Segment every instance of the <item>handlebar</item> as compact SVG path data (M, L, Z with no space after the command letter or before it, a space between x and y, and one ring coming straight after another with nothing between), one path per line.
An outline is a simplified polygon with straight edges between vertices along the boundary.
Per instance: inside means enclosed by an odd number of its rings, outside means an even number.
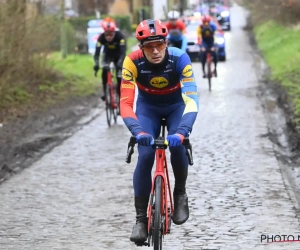
M187 137L183 140L182 144L186 149L186 154L188 158L189 165L193 165L194 164L192 154L192 146L190 142L188 137ZM134 152L134 147L137 142L135 136L131 136L130 140L128 144L127 154L126 159L126 163L130 163L131 161L131 157ZM167 147L166 143L165 142L165 138L163 137L158 137L158 138L154 140L154 142L152 146L154 148L161 148L166 149Z

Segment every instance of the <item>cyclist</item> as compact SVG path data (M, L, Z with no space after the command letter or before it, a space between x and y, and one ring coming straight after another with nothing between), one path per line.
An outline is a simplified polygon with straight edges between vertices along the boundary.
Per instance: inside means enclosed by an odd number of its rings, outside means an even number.
M107 80L107 74L109 67L110 62L114 62L116 68L117 80L118 84L117 93L120 95L121 73L123 61L126 55L126 43L124 35L120 31L116 31L116 24L113 19L108 17L108 18L104 19L101 24L104 31L98 38L96 49L94 56L94 63L95 61L94 70L96 73L99 69L99 57L103 46L102 65L102 80L104 95L101 97L104 102L105 100L105 95Z
M169 21L166 24L167 30L168 28L169 33L168 37L167 37L170 44L168 45L173 46L179 48L186 52L188 42L186 36L185 38L186 27L185 23L180 19L179 20L180 14L178 11L171 11L168 13L168 17Z
M217 28L216 23L212 22L210 15L206 15L202 17L202 22L203 23L198 26L197 34L198 32L198 43L200 44L201 48L201 58L200 58L202 65L203 74L203 78L207 77L205 70L206 59L207 55L207 51L210 50L213 57L214 65L214 75L217 76L217 59L218 61L215 45L215 41L214 37L216 30L217 32Z
M136 213L136 222L131 235L130 240L134 242L144 242L147 238L147 207L152 185L151 172L155 157L155 150L150 145L153 140L159 136L161 118L165 118L168 131L167 140L170 146L171 162L175 178L174 197L174 209L173 222L178 225L184 223L189 218L188 198L186 192L186 181L188 173L188 160L182 142L184 138L190 134L198 112L198 99L197 88L190 59L186 52L174 47L167 48L167 40L168 30L165 24L159 20L148 19L141 22L136 29L136 37L139 42L139 49L133 52L126 57L123 63L120 108L122 117L127 127L137 139L139 156L133 177L134 197ZM135 114L133 108L136 86L139 91L136 106Z

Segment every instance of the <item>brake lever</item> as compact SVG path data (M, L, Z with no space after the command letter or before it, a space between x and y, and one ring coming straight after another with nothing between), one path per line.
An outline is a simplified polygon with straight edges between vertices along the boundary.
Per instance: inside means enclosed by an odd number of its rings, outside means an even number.
M193 165L194 164L193 160L192 151L192 145L189 140L189 138L184 138L183 143L181 143L185 146L186 150L186 154L188 158L189 165Z
M126 161L125 159L126 163L130 163L131 161L131 157L134 152L134 147L129 146L127 152Z
M130 163L131 161L131 157L134 152L134 147L136 143L136 138L135 136L131 136L130 140L128 144L128 146L126 160L125 159L126 163Z

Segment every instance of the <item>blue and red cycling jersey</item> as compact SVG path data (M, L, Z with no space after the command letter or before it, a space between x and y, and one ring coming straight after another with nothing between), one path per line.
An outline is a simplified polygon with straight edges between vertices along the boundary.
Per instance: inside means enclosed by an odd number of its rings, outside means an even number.
M197 115L199 106L197 88L191 63L189 56L183 51L177 48L171 47L166 50L168 61L161 69L152 69L144 56L142 50L137 50L128 55L123 62L121 90L120 106L121 115L126 125L133 135L136 135L144 130L140 124L136 115L134 112L133 107L135 96L135 89L138 88L138 101L157 107L157 109L165 110L167 106L182 102L185 107L179 125L176 132L185 136L189 135Z
M168 40L173 41L181 41L184 37L185 32L186 34L186 27L183 21L182 20L178 20L177 19L176 24L174 24L171 22L170 21L166 23L166 26L168 30Z

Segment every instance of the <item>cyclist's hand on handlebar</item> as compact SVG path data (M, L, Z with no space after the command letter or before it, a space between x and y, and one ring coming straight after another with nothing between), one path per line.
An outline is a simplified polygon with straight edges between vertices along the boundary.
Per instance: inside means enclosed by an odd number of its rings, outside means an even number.
M139 145L145 146L149 146L153 144L154 143L154 139L151 135L144 132L139 133L136 137L136 140Z
M166 136L168 137L167 138L167 139L169 146L173 147L174 146L180 146L182 143L184 139L184 136L178 133L175 134Z
M99 69L99 65L94 65L94 67L93 68L95 72L96 70L96 73Z

